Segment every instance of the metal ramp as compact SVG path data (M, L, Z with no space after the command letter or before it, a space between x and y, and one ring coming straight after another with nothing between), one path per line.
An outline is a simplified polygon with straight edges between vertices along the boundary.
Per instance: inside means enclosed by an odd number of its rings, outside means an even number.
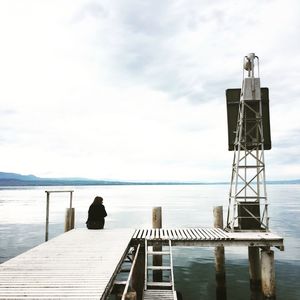
M145 239L145 271L144 300L177 300L176 292L174 286L173 264L172 255L172 245L171 240L162 240L156 241ZM154 261L155 257L161 257L159 265L155 264ZM154 273L160 272L157 277L162 277L158 281Z

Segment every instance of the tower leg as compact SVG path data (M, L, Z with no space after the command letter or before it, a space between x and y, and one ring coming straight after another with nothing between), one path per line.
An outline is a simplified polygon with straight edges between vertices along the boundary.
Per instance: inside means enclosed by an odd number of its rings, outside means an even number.
M261 287L261 268L260 255L259 248L257 247L248 247L249 270L250 282L250 288L255 290L256 289L260 289Z
M275 300L276 298L276 291L275 274L274 255L274 251L267 249L269 250L262 250L261 253L261 276L262 292L266 299L271 300Z

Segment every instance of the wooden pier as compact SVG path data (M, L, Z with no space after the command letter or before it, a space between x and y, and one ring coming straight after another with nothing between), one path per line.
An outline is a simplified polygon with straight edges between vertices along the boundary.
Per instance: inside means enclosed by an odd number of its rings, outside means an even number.
M134 230L114 229L97 230L77 229L63 234L28 251L0 265L0 299L106 299L113 284L114 279L125 256L129 247Z
M146 243L169 241L172 246L195 246L203 247L228 246L261 247L265 248L276 247L283 251L283 238L277 235L269 232L229 232L216 228L163 228L159 229L110 229L98 230L74 229L32 249L0 265L0 299L107 299L114 285L114 281L127 254L130 247L139 245L144 248ZM177 299L175 289L167 291L151 290L144 293L144 300L165 299Z
M218 228L163 228L161 229L139 229L134 232L133 241L137 242L141 242L146 239L149 240L171 240L173 246L195 246L204 247L227 246L242 246L247 247L251 246L260 247L276 247L284 251L283 238L274 233L258 231L256 232L228 232Z

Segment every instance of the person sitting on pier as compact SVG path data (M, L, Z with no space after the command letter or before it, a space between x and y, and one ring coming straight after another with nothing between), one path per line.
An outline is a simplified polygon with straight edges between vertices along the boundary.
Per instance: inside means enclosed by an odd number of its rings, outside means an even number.
M86 224L88 229L103 229L105 222L104 218L108 215L107 214L105 208L103 204L103 198L98 196L96 196L93 202L90 206L88 212L88 220L87 218Z

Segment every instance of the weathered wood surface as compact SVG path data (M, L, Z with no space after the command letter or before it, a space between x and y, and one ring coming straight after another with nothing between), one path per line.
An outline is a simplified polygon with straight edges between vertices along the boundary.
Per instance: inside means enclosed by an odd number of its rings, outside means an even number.
M148 290L144 292L144 300L177 300L176 291L166 290Z
M275 246L283 249L283 238L276 234L269 232L228 232L218 228L163 228L161 229L137 229L133 236L133 241L141 241L145 239L152 241L159 240L172 240L172 245L183 246L220 246L218 245L227 246Z
M76 229L59 236L28 251L0 265L0 299L105 299L112 282L118 270L129 245L134 230L116 229L93 230L81 229Z

